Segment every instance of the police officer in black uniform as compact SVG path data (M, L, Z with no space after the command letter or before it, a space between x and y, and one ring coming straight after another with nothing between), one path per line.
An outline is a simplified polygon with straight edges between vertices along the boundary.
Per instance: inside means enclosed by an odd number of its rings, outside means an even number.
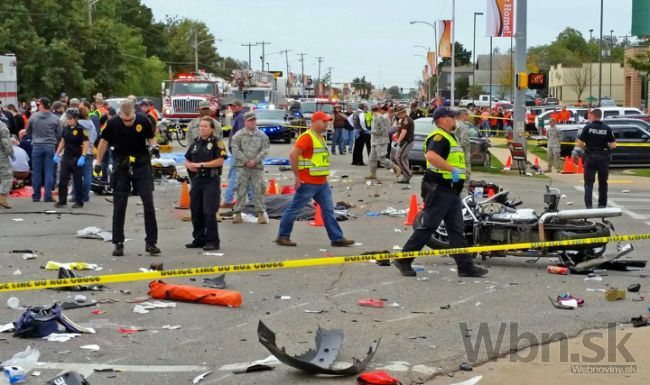
M606 124L601 121L603 112L599 109L595 109L590 112L590 123L584 126L577 140L578 147L585 149L584 180L584 198L585 206L589 209L593 207L593 188L596 173L598 173L599 194L598 195L598 207L603 208L607 206L608 181L609 167L611 156L611 150L616 147L616 142L611 128Z
M114 206L113 212L112 241L115 246L112 256L124 256L124 227L126 210L128 198L132 188L137 192L143 202L146 236L145 240L146 244L145 251L152 255L158 255L162 251L156 246L158 234L153 198L153 176L150 159L152 155L159 157L159 148L154 135L154 129L147 118L143 115L135 113L134 106L129 100L120 104L118 116L109 119L106 126L102 132L94 165L94 172L99 174L103 157L108 147L113 145L113 170L110 181L113 192Z
M426 138L424 147L427 169L423 178L421 189L421 194L425 205L421 219L415 226L415 230L403 248L402 252L421 251L443 220L444 220L451 248L460 248L467 247L467 242L464 236L464 225L460 195L466 178L464 152L457 141L454 135L456 113L447 107L437 107L433 114L433 119L436 129ZM481 277L489 271L474 264L472 256L468 254L460 254L452 256L456 260L458 276L463 277ZM413 259L399 259L394 261L396 266L404 276L416 276L416 272L412 268L411 264Z
M224 143L215 136L215 129L214 120L208 115L199 120L199 135L185 154L185 165L191 178L190 205L193 230L193 242L186 244L186 248L202 248L207 251L218 250L220 245L216 215L219 207L220 197L220 178L224 161L227 157Z
M65 114L67 123L63 130L62 137L54 156L54 162L60 165L60 174L58 191L59 195L58 201L54 206L58 208L66 207L67 203L68 189L70 178L72 175L75 195L75 202L72 208L80 208L84 206L83 193L83 169L86 160L85 155L87 151L89 143L89 139L88 132L77 123L80 116L80 111L76 108L72 108L67 110ZM64 155L59 159L62 149Z

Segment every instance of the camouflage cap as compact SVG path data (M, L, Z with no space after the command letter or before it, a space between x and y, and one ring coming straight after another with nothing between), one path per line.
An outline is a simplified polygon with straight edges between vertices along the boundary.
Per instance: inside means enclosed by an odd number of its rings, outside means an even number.
M254 111L249 111L244 114L244 120L246 121L256 119L256 115Z
M211 106L209 102L207 101L202 101L198 104L198 108L200 109L204 109L212 107Z

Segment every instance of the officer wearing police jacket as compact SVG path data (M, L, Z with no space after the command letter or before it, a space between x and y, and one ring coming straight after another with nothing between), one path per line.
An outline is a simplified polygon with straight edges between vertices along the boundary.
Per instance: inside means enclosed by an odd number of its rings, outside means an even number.
M154 135L155 129L144 115L135 113L134 106L129 100L121 103L117 116L110 119L101 133L101 137L93 170L98 175L101 171L102 159L109 146L113 146L113 170L110 181L113 192L114 205L113 210L112 241L115 247L112 256L124 256L124 225L128 198L133 188L137 192L143 203L146 239L145 251L151 255L158 255L162 251L156 246L158 234L153 197L153 174L150 160L152 155L160 157L159 148Z
M185 155L185 165L191 179L190 204L193 233L193 242L186 244L186 248L202 248L207 251L218 250L220 246L216 215L219 207L220 197L220 177L226 154L225 146L222 140L218 139L215 132L217 128L213 119L209 116L204 116L199 119L198 136L190 146Z
M464 235L464 227L460 195L466 178L464 152L454 135L456 113L447 107L437 107L433 114L433 118L436 128L425 140L424 149L427 167L422 183L421 194L425 204L421 222L415 226L415 230L403 248L402 252L415 251L420 251L444 219L451 247L456 248L468 247ZM485 275L488 271L481 267L474 265L472 256L468 254L460 254L454 256L459 277L479 277ZM413 259L396 259L394 263L404 276L415 276L416 274L411 265Z
M578 147L585 148L584 181L584 200L586 208L592 208L593 204L593 187L595 180L596 173L598 173L599 192L598 197L598 207L603 208L607 206L608 181L609 166L611 155L611 150L616 147L616 142L614 136L610 127L601 121L603 112L599 109L595 109L590 112L590 117L591 122L585 126L577 140Z

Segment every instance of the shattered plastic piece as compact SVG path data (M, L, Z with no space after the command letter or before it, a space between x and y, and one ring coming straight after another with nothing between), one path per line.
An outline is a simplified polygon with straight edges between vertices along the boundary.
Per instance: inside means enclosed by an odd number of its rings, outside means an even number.
M13 274L15 276L22 275L22 273L20 269L18 269L14 271Z
M45 383L48 385L89 385L88 381L87 381L83 375L74 371L70 371L72 372L67 372L52 379Z
M394 245L393 248L393 250L401 250L402 248L402 247L398 245Z
M31 373L31 376L37 377L41 375L41 372L37 371L35 371Z
M357 384L362 385L401 385L401 383L398 379L391 376L383 371L373 371L362 373L357 379Z
M613 287L611 287L606 291L605 296L606 300L609 301L615 301L621 299L625 299L626 295L626 291Z
M19 222L21 222L25 220L22 218L12 218L12 221Z
M463 371L473 371L473 368L471 364L464 362L462 362L459 367L460 370Z
M63 267L70 270L96 270L98 266L97 264L91 264L83 262L79 262L63 263L52 261L48 261L45 267L46 270L59 270L59 268Z
M226 285L225 280L225 274L220 275L214 278L204 278L203 281L203 286L206 287L218 289L224 289Z
M248 367L244 369L237 369L232 371L233 374L239 374L255 372L264 371L274 370L274 367L272 366L261 364L256 364Z
M244 373L247 368L254 366L260 365L272 367L278 366L281 363L275 356L271 355L266 358L250 362L224 365L219 368L220 371L231 371L234 373Z
M305 313L316 314L321 314L327 311L324 310L304 310Z
M624 193L628 193L631 191L628 189L626 189L621 191Z
M560 301L554 300L549 296L550 297L548 297L552 304L555 308L569 310L573 310L577 308L577 303L576 301L576 306L574 307L561 303Z
M132 327L121 327L119 330L120 333L125 334L133 334L141 331L145 331L146 329L136 327L130 326Z
M80 334L76 333L52 333L47 336L43 337L42 338L42 339L53 342L64 342L68 341L73 338L80 336Z
M631 292L635 293L640 291L641 285L638 283L634 283L636 284L629 285L627 289L630 293Z
M25 253L22 255L22 259L27 260L36 259L37 257L37 255L32 253Z
M16 310L21 308L20 302L18 298L14 297L10 297L7 301L7 306L11 309Z
M224 253L210 252L206 252L202 253L202 255L211 256L222 256L226 255Z
M106 313L105 311L98 309L96 309L90 312L93 314L96 315L101 315Z
M380 340L373 341L369 348L367 355L363 361L353 358L353 364L347 367L339 369L334 368L335 361L340 351L344 336L342 330L327 330L318 328L315 339L316 350L310 349L306 352L297 356L292 356L286 353L284 348L279 348L276 344L275 337L275 333L268 328L262 321L259 321L258 330L258 335L260 343L264 346L276 357L282 362L295 368L314 374L325 374L347 376L355 375L363 371L373 358L377 350Z
M442 306L439 308L443 310L450 309L451 305L449 304L447 304Z
M39 350L33 349L29 346L23 351L19 352L15 354L8 360L2 362L2 366L20 366L28 372L34 367L38 361L40 354Z
M10 332L15 330L13 322L8 323L3 325L0 325L0 333Z
M278 298L282 300L291 300L291 296L283 295L285 296L279 296Z
M96 344L92 344L88 345L84 345L79 347L82 349L84 349L92 351L98 351L100 350L100 346Z
M208 371L208 372L203 373L195 377L192 382L193 384L197 384L210 374L212 373L212 371Z
M606 291L605 289L599 288L587 288L586 290L590 292L601 292L605 293Z
M136 304L133 310L134 313L138 313L143 314L149 313L149 310L157 309L170 308L175 308L177 303L171 302L167 302L155 301L153 302L144 302L140 304Z
M385 304L383 300L379 299L372 298L369 298L365 299L361 299L356 302L360 306L366 307L383 308Z
M102 230L101 228L95 227L87 227L77 231L77 238L94 239L102 240L105 242L112 241L112 233L107 231Z
M597 275L591 274L589 274L589 276L584 278L584 281L592 281L597 282L602 281L602 277Z
M162 327L163 329L172 330L176 330L181 328L181 325L163 325Z

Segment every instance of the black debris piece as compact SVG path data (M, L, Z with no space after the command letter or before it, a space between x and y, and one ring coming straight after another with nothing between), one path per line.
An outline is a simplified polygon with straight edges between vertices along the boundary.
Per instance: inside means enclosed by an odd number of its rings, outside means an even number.
M212 278L204 278L203 281L203 286L205 287L219 289L224 289L226 285L225 280L225 274Z
M328 330L318 328L315 339L316 350L310 349L304 353L296 356L287 354L284 347L281 348L276 345L275 337L275 333L268 328L262 321L259 321L258 328L258 335L260 343L264 346L280 361L295 368L314 374L324 374L344 376L350 376L358 374L363 371L370 362L374 356L380 343L380 339L373 341L369 347L367 355L363 361L353 358L353 364L348 367L340 369L334 369L333 367L342 345L344 336L343 331L338 329Z

